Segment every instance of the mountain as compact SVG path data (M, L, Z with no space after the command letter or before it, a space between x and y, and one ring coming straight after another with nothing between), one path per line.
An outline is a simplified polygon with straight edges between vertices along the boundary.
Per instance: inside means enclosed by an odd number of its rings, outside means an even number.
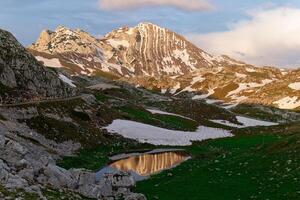
M11 33L0 29L0 87L1 101L4 102L10 101L11 102L16 102L24 98L28 100L31 99L38 99L50 97L64 97L74 94L74 89L62 80L65 76L61 74L60 76L52 70L46 68L37 61L15 38Z
M201 67L209 68L215 66L220 66L224 64L244 64L224 56L215 57L198 48L183 37L173 32L150 23L142 23L137 26L132 28L124 27L107 34L104 38L98 39L81 30L73 30L60 26L54 32L47 30L43 31L37 41L29 47L29 50L41 61L50 66L67 68L74 74L87 74L92 75L98 72L106 72L111 73L118 77L147 76L174 75L182 75L193 71Z
M74 75L100 75L129 82L138 86L156 90L173 95L186 94L195 100L208 98L207 103L220 101L224 104L253 103L277 107L285 109L295 109L300 107L299 71L283 70L271 67L258 67L235 60L227 56L214 56L197 47L183 37L169 30L150 23L142 23L133 28L125 27L112 31L100 39L96 38L81 30L73 30L63 27L58 27L54 32L47 30L42 32L38 40L27 49L40 61L51 67L62 67ZM298 87L288 87L292 85Z
M0 30L0 37L0 166L0 199L72 199L76 200L97 199L114 199L135 200L158 199L180 199L184 196L190 199L201 199L204 194L212 199L220 199L215 190L222 190L227 199L266 199L293 199L298 196L299 172L300 132L300 113L263 106L257 104L271 105L287 109L297 108L299 92L299 70L282 70L270 67L260 68L233 60L225 56L212 56L197 48L190 43L178 44L159 42L162 49L156 53L154 46L150 47L140 39L131 37L130 30L139 32L139 27L130 29L123 28L98 39L80 30L71 30L60 26L55 32L44 31L41 38L29 49L36 58L27 52L10 33ZM142 45L131 56L136 60L130 63L125 60L138 44ZM162 52L171 54L168 71L164 58ZM120 40L111 38L122 38L122 45L130 44L126 49L113 43ZM231 186L233 182L241 183L232 190L224 190L226 186ZM242 103L231 109L223 103ZM176 51L189 52L181 57L173 54ZM42 62L53 67L59 67L63 69L46 68ZM111 80L99 77L105 75L119 80ZM157 62L158 67L149 62L150 58ZM153 174L159 173L166 169L161 175L151 178ZM251 102L256 105L245 105L244 102ZM181 184L188 179L191 184ZM204 193L199 193L199 188L204 188ZM64 70L70 72L73 76L68 76ZM174 168L170 169L170 162Z

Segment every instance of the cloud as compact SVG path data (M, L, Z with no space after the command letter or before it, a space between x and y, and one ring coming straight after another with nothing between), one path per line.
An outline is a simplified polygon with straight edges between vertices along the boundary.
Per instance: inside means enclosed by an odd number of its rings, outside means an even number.
M141 8L146 7L151 7L168 6L177 8L182 10L189 11L198 11L209 10L213 8L212 4L207 0L98 0L99 8L103 10L128 10Z
M299 21L300 17L300 9L288 7L279 7L277 8L256 10L246 13L249 15L249 19L245 20L241 20L229 26L227 31L204 34L199 34L195 33L187 35L189 39L200 47L214 54L225 54L237 59L250 63L260 65L270 65L284 67L300 67L300 25Z

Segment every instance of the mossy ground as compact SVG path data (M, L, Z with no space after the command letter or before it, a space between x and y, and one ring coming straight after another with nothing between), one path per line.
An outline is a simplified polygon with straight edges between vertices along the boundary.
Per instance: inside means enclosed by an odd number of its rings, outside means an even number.
M42 190L42 192L43 196L50 200L95 200L93 199L87 198L75 193L68 191L60 191L48 188L46 188ZM7 189L0 185L0 192L3 196L4 197L8 199L13 199L32 200L39 200L40 198L35 194L26 192L23 190L19 189L12 191L7 190ZM0 195L0 199L2 199L1 197Z

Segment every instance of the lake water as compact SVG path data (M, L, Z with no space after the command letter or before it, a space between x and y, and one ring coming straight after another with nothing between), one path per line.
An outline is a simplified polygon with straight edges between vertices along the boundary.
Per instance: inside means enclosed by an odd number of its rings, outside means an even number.
M191 157L182 151L155 150L157 151L154 151L143 153L124 154L112 157L112 159L118 159L113 161L106 167L102 169L96 174L99 179L103 174L118 171L130 172L137 181L142 180L148 178L151 174L156 174L164 170L169 169L175 167Z

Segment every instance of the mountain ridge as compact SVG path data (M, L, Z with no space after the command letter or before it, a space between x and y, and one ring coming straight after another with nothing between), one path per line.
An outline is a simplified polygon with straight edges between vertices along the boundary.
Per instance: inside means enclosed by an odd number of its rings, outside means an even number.
M61 55L63 58L66 57L65 53L77 53L84 57L88 56L87 60L91 60L95 63L102 62L102 65L96 65L100 70L107 71L111 70L117 74L122 76L143 75L180 75L194 71L198 66L205 67L210 67L214 65L219 65L224 63L245 64L225 56L213 56L200 49L181 36L169 30L150 23L141 23L136 26L131 28L127 27L123 27L115 30L107 34L102 38L98 39L82 31L71 29L59 26L54 32L46 30L42 32L37 42L30 46L29 49L54 55ZM82 64L86 62L78 63L73 60L73 64ZM116 71L111 68L120 68ZM91 72L96 69L90 69Z
M221 100L224 104L255 103L284 108L288 107L295 109L300 102L299 89L290 90L289 85L300 81L297 77L298 70L283 70L273 67L258 67L236 60L224 55L220 56L214 56L197 47L182 36L174 32L151 23L141 23L134 27L122 27L107 34L102 38L98 39L81 30L73 30L63 27L58 27L55 32L44 31L36 42L28 48L39 60L49 65L53 64L53 58L62 67L67 69L73 75L105 75L126 81L141 87L160 90L162 93L179 94L187 92L195 94L194 99L212 98L213 100ZM277 102L282 100L287 97L286 104L290 103L288 99L295 100L290 107ZM282 94L276 92L276 85L281 86ZM273 91L264 88L268 88Z

